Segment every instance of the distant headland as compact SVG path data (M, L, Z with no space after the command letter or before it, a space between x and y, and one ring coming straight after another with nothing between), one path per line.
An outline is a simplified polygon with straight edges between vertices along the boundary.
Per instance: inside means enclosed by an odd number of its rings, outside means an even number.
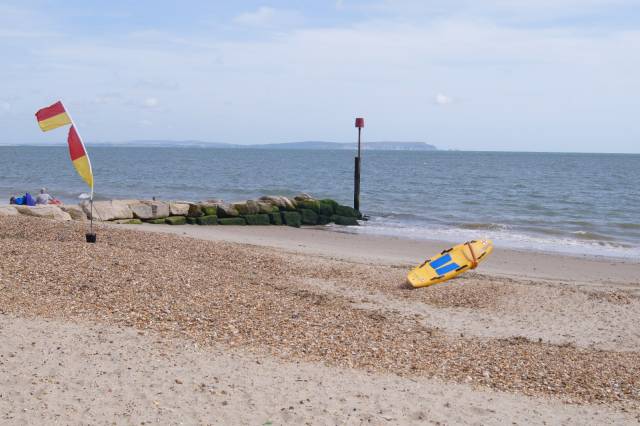
M218 142L212 142L193 140L133 140L120 142L99 142L87 143L87 147L115 147L180 148L208 148L231 149L266 149L301 150L354 150L358 145L354 142L343 143L343 142L310 141L279 143L257 144L234 144ZM423 142L374 141L374 142L363 142L363 149L381 151L433 151L438 150L436 146ZM61 142L53 143L17 144L0 142L0 146L67 146Z
M251 144L246 145L215 142L209 142L193 140L178 141L168 140L134 140L125 142L106 142L92 144L96 146L131 147L188 147L211 148L250 149L280 149L303 150L352 150L356 148L356 142L343 143L339 142L313 141L291 142L285 143ZM374 142L365 142L363 145L364 149L371 150L398 151L429 151L438 150L435 146L422 142L406 142L384 141L378 141Z

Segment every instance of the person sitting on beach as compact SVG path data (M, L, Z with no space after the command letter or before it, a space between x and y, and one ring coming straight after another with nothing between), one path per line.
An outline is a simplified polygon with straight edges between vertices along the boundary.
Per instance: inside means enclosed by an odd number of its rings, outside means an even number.
M9 202L9 204L13 205L17 204L16 200L16 196L11 196Z
M46 192L46 188L41 188L40 193L36 198L36 204L39 205L44 205L48 204L51 199L52 201L52 197Z

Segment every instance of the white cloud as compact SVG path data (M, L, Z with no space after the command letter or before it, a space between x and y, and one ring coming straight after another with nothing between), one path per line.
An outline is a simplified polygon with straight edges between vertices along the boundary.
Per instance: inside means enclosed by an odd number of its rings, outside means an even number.
M299 24L302 22L302 17L299 13L294 11L274 9L274 8L263 6L257 9L256 11L243 13L237 16L233 19L233 23L244 26L264 28L269 28L283 26L287 26Z
M11 104L7 102L4 102L0 101L0 113L8 113L11 109Z
M143 102L143 106L147 108L155 108L159 106L159 102L157 98L153 97L147 97Z
M435 96L434 100L437 105L441 105L442 106L451 104L455 101L449 96L445 95L441 93L439 93Z

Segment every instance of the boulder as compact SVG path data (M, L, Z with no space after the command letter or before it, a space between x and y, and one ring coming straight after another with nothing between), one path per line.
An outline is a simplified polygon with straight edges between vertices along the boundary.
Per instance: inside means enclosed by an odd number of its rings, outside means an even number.
M295 201L301 201L310 200L314 200L314 198L310 195L306 193L303 193L296 195L294 198Z
M217 204L206 203L202 203L201 205L200 203L200 208L205 216L217 216L217 208L218 208Z
M17 215L19 214L16 208L12 206L0 206L0 216L12 216Z
M191 217L187 216L186 219L186 223L192 225L197 223L197 218L195 217Z
M170 202L169 205L169 211L171 216L184 216L188 215L190 206L190 203L174 202Z
M71 216L67 213L61 210L58 206L52 205L25 206L21 205L14 206L18 212L23 215L28 216L58 220L63 221L70 221L72 220Z
M134 217L131 209L128 203L136 201L122 200L112 200L108 201L93 201L93 219L103 221L107 221L119 219L130 219ZM91 217L91 203L88 201L83 201L80 205L82 209L90 220Z
M221 203L223 204L218 204L217 211L217 213L218 217L223 218L229 218L238 217L240 214L236 208L233 205L225 203Z
M280 212L273 212L275 213L270 213L268 214L270 221L271 224L274 225L282 225L282 218Z
M296 227L300 227L301 225L301 217L300 213L296 212L284 211L285 212L281 212L281 214L282 220L285 225Z
M189 209L187 215L189 217L195 218L199 217L203 215L203 213L200 206L196 204L190 204Z
M246 200L248 201L238 203L234 203L233 205L240 215L244 216L247 215L251 215L258 214L260 211L259 206L257 201L251 200Z
M253 215L248 215L244 216L245 219L248 225L270 225L270 221L269 216L268 214L255 214Z
M246 225L246 222L244 218L240 217L233 217L231 218L224 218L218 219L218 224L221 225Z
M139 219L118 219L111 222L118 224L142 224L143 222Z
M269 214L270 213L279 212L279 207L275 205L262 201L258 201L260 202L257 202L259 210L259 213Z
M284 210L293 211L296 207L296 203L288 198L283 196L264 196L260 198L261 201L269 203L279 208L279 210Z
M351 207L342 205L338 205L335 209L335 215L346 217L349 217L356 218L359 216L357 211Z
M310 209L301 209L299 210L301 217L301 223L305 225L316 225L318 220L318 214L314 211Z
M320 201L316 200L300 200L298 201L297 202L297 208L300 209L308 209L312 210L317 213L319 213L320 207Z
M144 221L151 224L165 224L166 222L166 218L159 218L155 219L151 219Z
M140 201L129 204L130 209L132 210L134 217L144 220L155 219L162 219L167 217L170 215L169 204L165 202L157 201Z
M207 215L196 218L196 223L199 225L217 225L217 223L218 219L216 215Z
M87 220L87 216L83 210L79 205L59 205L60 209L65 212L69 214L73 220L78 221L85 221Z
M331 215L335 214L335 208L339 205L336 201L329 199L324 199L319 201L319 208L318 213L321 215L331 216Z
M325 225L331 223L331 217L327 215L318 215L317 225Z
M331 217L331 221L339 225L348 226L355 226L360 225L355 217L350 217L335 215Z
M170 216L165 219L165 223L169 224L170 225L182 225L186 224L186 217L184 216Z

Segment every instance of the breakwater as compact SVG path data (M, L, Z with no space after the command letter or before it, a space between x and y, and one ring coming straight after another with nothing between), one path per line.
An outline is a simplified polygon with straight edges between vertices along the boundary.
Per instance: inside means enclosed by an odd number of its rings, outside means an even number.
M25 215L60 220L72 220L85 221L93 217L94 220L124 224L136 224L147 223L177 225L189 224L200 225L284 225L296 227L303 225L325 225L331 223L347 226L356 226L362 217L359 212L348 206L342 205L331 199L316 199L306 193L292 198L281 196L265 196L255 200L228 203L221 200L209 200L202 202L144 200L119 200L95 201L92 208L89 202L85 201L77 205L16 206L12 205L0 207L0 215Z

